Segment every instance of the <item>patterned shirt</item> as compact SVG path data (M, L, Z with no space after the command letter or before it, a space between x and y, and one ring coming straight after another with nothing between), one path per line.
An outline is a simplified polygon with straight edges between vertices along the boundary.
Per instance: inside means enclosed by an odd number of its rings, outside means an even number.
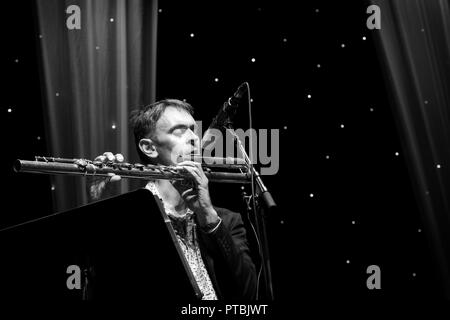
M208 273L204 264L201 254L196 235L196 224L193 216L193 212L189 209L187 209L186 215L182 216L177 215L172 211L168 207L164 202L154 182L150 181L146 186L147 189L160 198L166 213L170 219L180 246L189 265L193 275L203 295L202 300L217 300L217 297Z

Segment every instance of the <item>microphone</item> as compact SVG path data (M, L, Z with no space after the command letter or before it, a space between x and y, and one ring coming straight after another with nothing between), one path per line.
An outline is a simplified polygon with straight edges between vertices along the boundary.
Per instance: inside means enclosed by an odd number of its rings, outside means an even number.
M224 103L222 107L212 121L210 125L206 131L202 139L201 144L202 148L204 149L213 142L214 135L211 131L211 129L217 129L228 128L231 124L236 112L240 101L246 92L248 87L247 86L247 82L243 82L238 88L234 94Z

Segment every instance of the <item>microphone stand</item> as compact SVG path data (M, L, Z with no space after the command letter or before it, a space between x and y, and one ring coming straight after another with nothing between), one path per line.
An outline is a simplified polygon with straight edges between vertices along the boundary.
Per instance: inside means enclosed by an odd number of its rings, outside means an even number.
M253 179L252 183L256 181L256 191L253 195L253 208L255 211L255 216L256 230L260 243L260 252L262 261L261 261L265 285L266 296L271 302L274 299L272 282L270 258L269 253L268 242L265 225L265 219L266 215L276 209L276 204L267 188L264 184L259 174L255 168L244 147L239 137L235 132L230 121L227 122L225 127L232 135L247 164L249 165ZM260 220L258 217L258 209L262 212ZM261 199L265 207L261 207L259 199ZM252 209L247 205L245 210L249 211ZM245 199L245 193L244 195L244 201Z

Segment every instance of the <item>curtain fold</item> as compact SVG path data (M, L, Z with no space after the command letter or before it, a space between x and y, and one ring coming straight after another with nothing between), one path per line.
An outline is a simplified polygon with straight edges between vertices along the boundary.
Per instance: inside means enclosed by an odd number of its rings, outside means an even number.
M135 149L133 136L128 126L128 115L133 108L155 102L157 23L157 1L133 0L85 0L71 1L49 0L42 1L36 0L38 23L40 37L41 79L44 95L44 108L46 115L46 135L51 155L55 157L92 159L106 151L123 154L127 162L134 163L139 161ZM52 176L54 211L61 211L86 204L88 200L85 177ZM71 4L80 8L80 29L68 29L66 22L74 13L65 11ZM141 183L124 179L121 183L113 186L110 196L140 187Z
M373 31L376 35L377 47L392 99L391 103L396 120L417 203L420 207L423 222L437 270L438 283L442 286L442 291L446 299L450 299L450 126L450 21L449 2L442 0L381 0L370 2L381 8L381 29Z

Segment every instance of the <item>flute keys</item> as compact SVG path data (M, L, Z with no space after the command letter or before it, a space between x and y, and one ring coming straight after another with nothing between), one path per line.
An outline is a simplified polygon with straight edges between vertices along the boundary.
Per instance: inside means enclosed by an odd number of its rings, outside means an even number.
M122 162L121 167L126 168L129 170L133 169L133 165L129 163L123 163Z
M135 164L134 165L135 168L140 170L143 171L145 167L143 164L137 163Z

